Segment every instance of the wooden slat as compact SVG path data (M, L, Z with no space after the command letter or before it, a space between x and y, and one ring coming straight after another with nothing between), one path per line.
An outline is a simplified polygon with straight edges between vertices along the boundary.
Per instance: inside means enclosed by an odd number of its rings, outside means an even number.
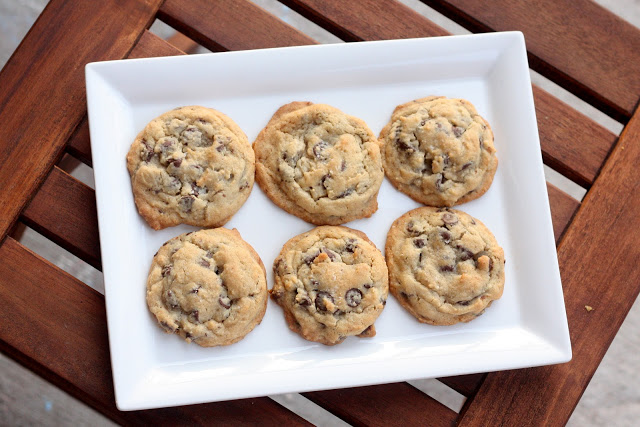
M617 137L598 124L538 87L533 86L542 150L545 162L554 169L583 186L587 187L592 183ZM345 2L338 0L280 0L284 3L304 16L336 34L346 36L350 40L371 40L441 36L447 34L444 30L419 14L394 0L366 0L355 2Z
M167 0L162 6L157 17L195 41L213 51L252 49L313 44L315 41L247 0L218 0L214 2L206 0L192 0L188 2L183 0Z
M466 397L470 397L474 395L486 376L485 372L477 374L473 374L438 378L438 380Z
M457 414L437 401L408 384L403 382L383 385L315 392L303 393L304 396L351 424L358 426L370 426L374 425L387 426L425 425L436 427L455 426Z
M23 213L23 220L28 225L95 267L99 269L101 268L95 193L92 189L55 166L47 178Z
M145 30L142 35L128 55L128 58L141 58L182 55L186 53L147 30ZM85 112L85 115L67 143L67 152L91 167L91 151L88 119Z
M67 143L67 152L89 166L92 165L90 141L88 118L87 118L86 112L80 123L76 128Z
M495 425L564 425L568 419L640 291L640 229L638 223L640 216L640 183L637 166L640 162L640 111L636 113L622 133L619 141L592 188L588 193L558 248L558 256L561 273L574 358L569 363L545 367L494 373L488 375L462 420L462 425L485 425L488 419ZM592 311L585 310L586 305L593 307Z
M128 58L141 58L158 57L184 55L186 53L177 47L159 37L147 30L146 29L128 56Z
M447 31L417 13L412 9L397 1L362 0L350 2L346 2L338 0L279 0L284 4L346 41L381 40L400 38L445 36L449 35Z
M573 214L579 205L577 201L548 183L548 190L556 239L559 239L562 232L567 226ZM150 33L145 33L132 53L139 52L143 52L152 56L160 56L164 53L171 54L175 52L165 41ZM477 388L484 377L484 374L475 374L455 377L441 378L440 380L460 393L466 396L471 396ZM85 233L89 230L95 230L95 227L90 224L79 225L86 229L83 231L78 230L79 233ZM74 201L72 204L88 203L86 199L83 201ZM91 200L95 199L92 193L91 197L82 197ZM79 198L80 193L73 192L70 196L76 194ZM144 43L144 47L139 46ZM76 230L71 228L70 231Z
M102 296L81 282L34 254L14 240L9 236L0 247L0 298L3 308L0 312L0 349L64 390L120 423L152 425L208 425L212 423L222 425L252 424L262 420L269 424L290 425L309 425L305 421L268 398L259 398L155 410L124 412L118 411L115 406L108 346L104 300Z
M562 101L540 88L534 85L533 90L540 140L544 163L583 187L588 188L594 180L609 152L617 140L617 136Z
M532 68L560 84L622 122L626 122L637 105L640 95L640 32L637 28L590 0L541 0L531 1L509 0L493 0L489 7L483 2L475 0L421 0L425 3L475 32L519 30L525 34Z
M555 239L557 244L559 243L562 236L580 205L580 202L575 199L553 185L547 182L547 188L549 200L552 212L552 217Z
M60 154L69 137L85 113L84 65L92 61L124 57L153 18L162 0L130 1L124 14L121 1L74 2L51 0L18 48L0 73L0 147L0 208L0 242L6 235L9 229L41 183Z
M172 36L167 39L167 42L181 51L188 54L194 53L198 49L199 45L193 40L189 38L183 34L179 32L175 32Z

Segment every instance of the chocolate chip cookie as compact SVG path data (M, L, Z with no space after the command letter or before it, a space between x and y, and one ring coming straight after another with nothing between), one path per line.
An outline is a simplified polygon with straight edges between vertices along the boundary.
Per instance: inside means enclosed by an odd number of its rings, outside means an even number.
M352 220L371 216L377 209L377 195L384 176L381 159L380 144L374 134L362 120L345 114L331 106L306 102L294 102L279 108L253 144L256 155L256 179L261 188L276 205L308 222L319 225L338 225Z
M383 143L383 162L386 175L397 189L419 202L431 206L453 206L473 200L484 194L491 185L498 164L491 127L477 112L474 106L468 101L461 99L450 99L440 96L431 96L409 102L395 108L389 123L381 130L380 139Z
M134 198L139 212L151 227L157 230L183 223L203 227L215 227L223 225L236 213L249 196L254 182L255 157L245 134L229 117L212 109L196 106L178 108L163 114L150 122L134 141L127 156L127 164L132 183Z
M375 335L374 322L383 310L388 293L388 272L383 256L363 232L344 227L330 226L321 226L293 238L286 243L274 263L275 284L270 292L271 296L283 309L289 328L308 340L330 345L340 344L347 336L371 337Z
M166 333L177 333L188 342L194 342L203 347L228 345L239 341L260 323L265 313L268 298L265 270L261 259L251 246L243 240L237 231L218 228L183 234L166 242L153 258L147 283L147 302L149 309Z
M389 231L385 248L391 292L406 309L421 322L436 325L447 325L470 321L482 314L493 301L501 297L505 281L504 268L505 261L503 249L499 246L494 236L480 221L461 211L445 208L422 207L408 212L396 220Z

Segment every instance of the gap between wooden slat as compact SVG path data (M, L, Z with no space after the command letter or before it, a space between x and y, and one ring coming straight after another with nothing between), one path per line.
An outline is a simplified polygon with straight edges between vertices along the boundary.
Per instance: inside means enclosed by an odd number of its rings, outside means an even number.
M484 425L488 419L498 425L514 425L526 419L529 425L565 425L640 291L640 269L637 264L640 256L638 217L640 219L640 183L637 166L640 160L640 109L621 133L620 139L591 189L587 194L558 249L558 259L563 282L563 288L573 355L573 360L564 364L488 374L476 396L469 405L461 421L461 425Z
M588 188L597 174L615 140L616 136L601 126L543 90L533 86L540 135L541 145L545 162L558 171L583 186ZM385 1L365 0L347 3L336 0L280 0L285 4L309 19L329 30L350 40L380 40L384 39L441 36L449 33L408 7L392 0ZM395 25L386 25L391 21ZM386 16L383 21L379 16Z
M55 166L28 206L22 213L23 221L28 225L87 262L96 268L101 270L100 249L98 234L97 216L94 190L90 188Z
M363 426L377 425L392 426L421 425L426 422L430 426L453 426L457 417L456 413L439 402L405 382L353 388L303 393L301 394L352 425Z
M204 0L193 0L188 3L180 0L166 0L158 12L158 18L199 43L213 51L252 49L310 44L314 45L315 41L247 0L219 0L215 2ZM215 21L211 20L212 15L216 17Z
M157 425L171 423L199 424L214 421L222 425L233 425L239 423L254 423L258 420L266 420L279 424L310 425L305 421L267 397L143 411L119 412L115 406L107 337L106 320L103 297L95 291L27 249L11 237L7 237L0 247L0 298L3 302L3 308L0 312L0 349L30 369L70 394L95 408L119 423L127 425L132 424ZM55 289L43 292L42 285L55 285ZM16 322L16 317L30 321Z
M153 36L146 32L141 39L139 46L141 47L136 47L132 53L132 55L136 55L136 52L143 52L139 49L146 49L146 52L154 53L157 50L159 51L163 49L157 49L157 46L160 44ZM558 199L562 202L563 208L562 222L566 225L566 221L570 220L570 216L571 215L567 216L566 211L567 211L566 206L570 205L563 196ZM550 197L560 195L555 190L549 189ZM471 388L468 384L463 387L457 387L461 390L465 390L466 386L466 394ZM171 46L164 46L164 49L168 51L171 50ZM574 207L574 209L577 205L577 201ZM450 383L454 383L451 380Z
M637 71L640 66L640 30L590 0L539 0L535 2L504 0L494 0L489 7L475 0L421 0L425 3L474 32L519 30L525 34L531 67L623 123L628 120L636 106L640 95L640 75Z

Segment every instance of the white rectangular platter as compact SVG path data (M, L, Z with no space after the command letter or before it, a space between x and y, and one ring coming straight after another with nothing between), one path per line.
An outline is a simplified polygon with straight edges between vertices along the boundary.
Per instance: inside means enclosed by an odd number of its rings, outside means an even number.
M568 361L572 356L544 175L524 39L520 32L314 46L95 63L86 66L86 83L112 365L117 405L123 411L294 392L334 388L543 365ZM376 323L377 336L366 339L351 337L334 348L306 341L287 328L281 309L270 300L263 322L240 342L223 348L203 348L162 332L147 309L145 299L146 279L152 256L165 241L194 227L180 226L154 232L136 212L124 156L137 133L154 117L177 106L200 105L217 109L234 119L252 142L277 108L293 100L329 104L364 120L377 135L396 105L428 95L468 98L493 127L499 164L493 185L485 195L458 208L482 220L492 230L507 255L504 296L473 322L446 327L419 324L392 297ZM256 184L248 201L225 227L236 228L257 251L266 265L269 287L273 284L271 265L285 241L313 226L275 207ZM372 217L346 224L365 232L381 251L392 220L420 205L394 189L385 178L379 194L379 209Z

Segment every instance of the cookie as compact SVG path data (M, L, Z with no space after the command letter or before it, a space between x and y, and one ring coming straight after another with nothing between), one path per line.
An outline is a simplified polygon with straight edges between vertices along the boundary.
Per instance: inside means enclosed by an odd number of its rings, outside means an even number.
M338 225L357 219L371 216L377 209L377 195L384 176L381 159L380 144L374 134L362 120L345 114L331 106L306 102L293 102L280 108L254 142L256 157L256 179L259 185L272 201L287 212L316 225Z
M218 228L182 234L166 242L154 256L148 277L146 298L149 309L165 332L178 334L188 342L194 342L203 347L228 345L239 341L260 323L265 313L268 298L265 269L260 257L248 243L244 241L236 230Z
M421 322L436 325L450 325L459 322L468 322L481 315L492 302L501 297L505 281L504 268L505 261L503 249L499 246L494 236L480 221L461 211L445 208L421 207L408 212L395 221L389 231L385 248L391 292L401 304L406 309Z
M245 134L228 116L206 107L190 106L175 109L163 114L150 122L136 138L127 154L127 165L131 180L135 203L140 214L152 228L157 230L183 223L201 227L217 227L226 223L239 209L249 196L254 182L255 157Z
M371 337L375 335L374 323L384 308L388 294L388 272L383 256L365 234L359 231L339 226L321 226L293 238L286 243L274 263L275 284L270 292L271 296L283 309L289 328L308 340L328 345L340 344L347 336Z
M473 200L484 194L491 185L498 164L492 131L489 125L477 112L474 106L468 101L461 99L450 99L440 96L431 96L426 98L418 99L396 107L389 123L381 130L380 139L383 143L383 162L386 175L395 187L418 202L431 206L453 206Z

